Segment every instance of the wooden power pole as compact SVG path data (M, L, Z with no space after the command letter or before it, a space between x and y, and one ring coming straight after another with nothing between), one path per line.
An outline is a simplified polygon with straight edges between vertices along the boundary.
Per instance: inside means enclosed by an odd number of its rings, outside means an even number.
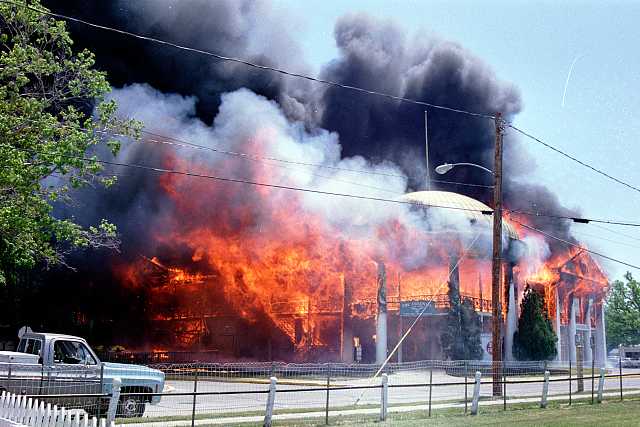
M502 393L502 345L501 334L502 320L501 297L500 286L501 288L502 248L502 176L503 138L504 124L501 113L497 113L495 119L495 148L494 171L494 198L493 221L493 243L492 266L492 334L493 388L493 396L500 396Z

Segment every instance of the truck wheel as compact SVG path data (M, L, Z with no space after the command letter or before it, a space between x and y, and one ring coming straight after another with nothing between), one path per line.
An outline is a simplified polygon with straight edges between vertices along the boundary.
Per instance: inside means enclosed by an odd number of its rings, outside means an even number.
M145 404L139 396L123 396L120 400L118 404L117 411L117 416L123 418L129 418L140 417L143 415L145 408Z

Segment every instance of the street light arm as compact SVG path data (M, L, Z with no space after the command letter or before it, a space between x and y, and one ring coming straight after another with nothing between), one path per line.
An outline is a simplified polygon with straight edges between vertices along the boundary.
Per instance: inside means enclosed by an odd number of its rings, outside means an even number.
M493 171L483 166L477 164L464 162L462 163L456 163L450 164L446 163L441 166L446 166L444 173L448 172L450 170L454 167L459 166L469 166L478 168L493 175L495 175ZM436 172L437 170L439 168L436 168Z

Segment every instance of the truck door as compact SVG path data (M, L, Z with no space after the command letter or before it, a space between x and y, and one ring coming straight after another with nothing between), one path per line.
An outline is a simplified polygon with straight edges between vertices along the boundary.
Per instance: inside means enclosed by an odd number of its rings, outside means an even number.
M84 408L95 403L95 398L84 396L76 396L96 393L100 393L100 375L98 362L83 342L71 340L58 339L52 342L53 352L53 361L47 383L47 394L70 395L60 399L59 403L71 408Z

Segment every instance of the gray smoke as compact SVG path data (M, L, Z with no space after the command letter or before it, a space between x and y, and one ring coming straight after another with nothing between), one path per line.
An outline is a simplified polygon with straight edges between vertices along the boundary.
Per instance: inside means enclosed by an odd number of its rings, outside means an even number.
M299 46L287 30L287 17L276 13L267 0L191 0L187 1L165 0L119 0L111 2L89 2L82 0L45 0L43 4L55 11L87 19L103 25L115 27L203 50L240 58L266 65L271 65L302 73L310 73ZM283 77L278 74L255 69L237 63L222 61L196 53L191 53L125 36L93 29L79 24L69 23L78 47L87 47L96 53L98 66L108 72L111 83L117 86L134 83L147 83L162 91L197 96L197 113L206 121L211 121L216 114L222 93L239 89L244 87L279 102L291 117L298 119L307 117L306 104L311 91L307 82Z
M339 139L339 144L327 145L310 157L295 152L277 153L280 157L305 159L314 163L343 162L355 168L387 164L407 179L406 191L423 189L425 173L424 132L424 107L307 82L146 42L72 25L78 41L96 51L99 66L107 71L116 86L143 82L162 92L176 95L153 94L166 109L146 119L148 129L189 140L208 141L205 129L195 133L184 123L202 120L196 127L203 129L218 118L222 95L244 88L277 103L283 117L307 139L329 135ZM360 14L342 17L335 26L335 39L341 55L322 69L321 78L464 110L492 114L499 111L509 120L522 109L522 101L515 86L499 80L488 66L458 44L421 34L411 38L396 24ZM287 18L276 14L267 1L187 1L153 0L89 3L78 1L55 1L45 2L54 10L178 43L304 73L309 71L293 36L287 32ZM471 162L493 167L494 125L490 120L429 108L430 169L443 162ZM120 180L120 192L101 195L85 204L98 207L92 215L89 209L80 215L91 220L106 213L126 230L138 230L148 222L149 214L164 210L157 176L129 170ZM515 136L509 132L505 138L505 200L508 208L562 214L573 213L562 207L556 196L543 186L526 184L526 177L535 165ZM355 178L332 175L332 180L306 181L319 189L335 190L337 186L352 193L360 191L392 197L397 183L381 181L374 177L362 178L367 185L389 191L362 190L344 183ZM121 154L128 161L156 165L166 158L168 147L138 147ZM491 177L473 168L456 168L442 179L477 184L491 184ZM435 188L462 193L491 204L490 189L446 184L434 184ZM536 218L532 225L571 240L568 223ZM328 216L340 219L340 210L331 209L332 204L317 203L314 209L325 209ZM235 176L251 176L253 171L233 161ZM132 111L124 91L117 96L126 111ZM130 247L144 246L146 239L133 239ZM172 108L174 101L179 106L181 117ZM178 150L178 157L189 158L183 150ZM180 99L189 101L188 109L183 108Z
M487 114L501 112L508 121L521 110L522 104L519 92L513 85L500 81L485 63L457 44L441 39L419 35L411 39L395 24L377 20L363 14L344 17L336 23L335 36L341 55L324 69L322 77L343 83L402 96L452 108ZM338 132L344 144L344 155L364 154L373 159L389 159L399 164L408 175L412 186L417 189L424 185L424 107L367 95L357 94L331 87L324 94L320 102L322 127ZM495 138L494 124L489 120L431 108L428 112L430 169L445 162L472 162L492 168ZM528 154L512 130L505 135L504 174L505 204L512 209L567 215L577 214L561 205L557 197L545 187L526 183L526 177L535 169L535 162ZM474 168L456 168L440 179L476 184L492 184L490 175ZM533 225L570 241L570 223L535 217ZM436 187L469 195L491 204L491 190L435 183Z

